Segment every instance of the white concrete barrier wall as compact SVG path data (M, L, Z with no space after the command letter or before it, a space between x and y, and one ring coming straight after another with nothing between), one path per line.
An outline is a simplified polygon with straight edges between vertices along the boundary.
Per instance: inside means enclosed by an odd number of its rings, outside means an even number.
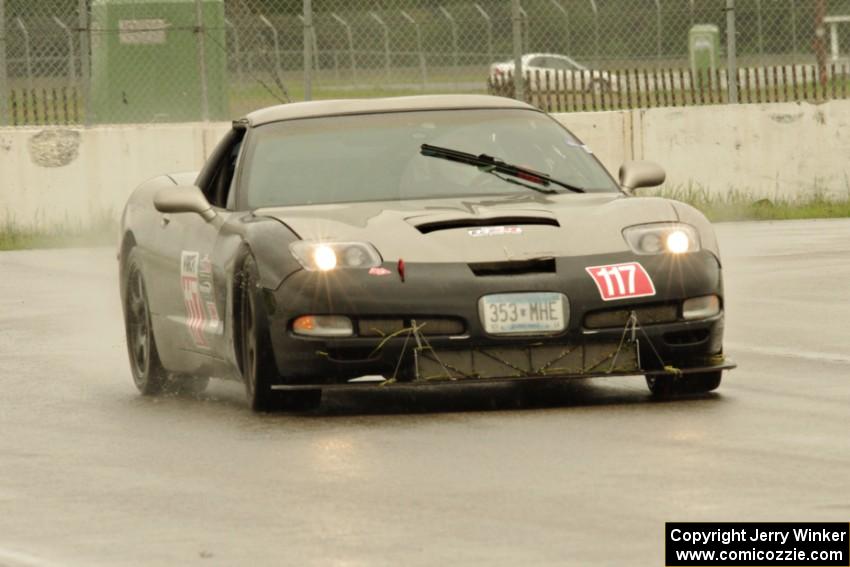
M556 117L592 148L606 167L616 175L621 163L628 159L647 159L660 163L668 173L667 185L674 188L695 186L719 195L737 190L768 198L777 197L795 198L819 191L836 198L850 198L850 101L840 100L817 105L806 103L784 103L757 105L733 105L567 114L561 114Z
M760 196L794 197L821 190L837 198L850 196L850 101L833 101L820 105L785 103L765 105L720 106L561 114L556 116L595 151L605 166L616 175L619 165L626 159L649 159L661 163L667 170L669 187L695 186L720 194L736 189ZM0 226L13 222L25 226L76 225L106 214L117 216L132 189L146 179L162 173L198 169L229 125L225 123L207 124L149 125L40 130L29 128L0 129Z
M142 125L69 129L53 128L45 130L26 128L0 128L0 226L9 225L49 227L58 225L74 227L105 215L119 216L126 200L133 189L147 179L164 173L197 170L229 127L226 123L214 124Z

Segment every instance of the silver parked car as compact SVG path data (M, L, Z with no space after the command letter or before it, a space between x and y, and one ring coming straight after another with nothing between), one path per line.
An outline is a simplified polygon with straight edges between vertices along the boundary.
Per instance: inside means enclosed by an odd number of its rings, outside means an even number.
M547 76L553 87L557 86L559 90L564 90L573 92L594 91L605 91L610 92L618 90L617 78L605 71L590 69L586 66L565 55L546 53L531 53L522 56L522 70L530 74L529 86L533 91L545 86ZM492 82L506 79L514 73L515 64L513 60L493 63L490 67L490 76ZM538 75L542 84L538 85Z

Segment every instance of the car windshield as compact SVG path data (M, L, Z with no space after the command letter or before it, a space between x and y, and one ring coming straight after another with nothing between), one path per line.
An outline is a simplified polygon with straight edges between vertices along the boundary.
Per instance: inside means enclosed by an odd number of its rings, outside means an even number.
M477 155L484 154L542 173L588 192L617 192L618 188L610 176L586 148L550 117L535 111L516 109L493 110L489 109L403 112L301 119L268 124L256 128L249 137L240 184L250 208L371 201L387 201L517 194L531 191L467 165L421 155L422 144L440 146Z

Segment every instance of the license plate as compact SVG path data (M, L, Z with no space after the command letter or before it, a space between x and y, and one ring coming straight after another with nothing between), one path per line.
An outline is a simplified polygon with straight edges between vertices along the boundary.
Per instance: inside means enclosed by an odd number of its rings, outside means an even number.
M486 332L490 334L548 334L561 332L566 329L569 313L569 305L565 295L553 292L533 292L486 295L479 300L479 310L481 321Z

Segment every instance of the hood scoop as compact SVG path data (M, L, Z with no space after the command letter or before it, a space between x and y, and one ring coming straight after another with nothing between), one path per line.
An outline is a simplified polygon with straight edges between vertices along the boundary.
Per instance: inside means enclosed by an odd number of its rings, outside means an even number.
M560 223L555 218L542 216L532 216L513 215L509 216L487 217L478 217L474 216L455 218L434 219L430 217L409 220L423 235L438 231L471 228L510 226L522 226L537 225L559 227Z

